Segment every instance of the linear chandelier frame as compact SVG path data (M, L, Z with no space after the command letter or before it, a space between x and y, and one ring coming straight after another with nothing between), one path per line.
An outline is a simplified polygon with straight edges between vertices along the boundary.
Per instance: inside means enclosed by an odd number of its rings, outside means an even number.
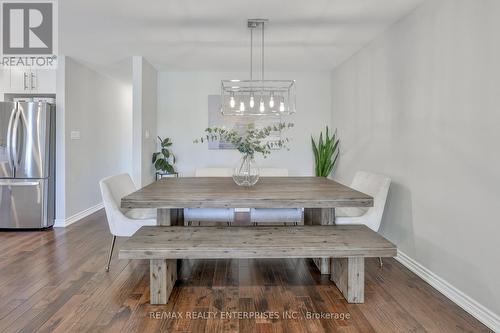
M264 38L265 24L269 21L266 19L248 19L247 26L250 30L250 80L221 80L221 111L223 115L246 116L278 116L289 115L295 113L295 80L266 80L264 68L265 55L264 50ZM253 80L253 36L254 30L261 27L261 75L260 80Z

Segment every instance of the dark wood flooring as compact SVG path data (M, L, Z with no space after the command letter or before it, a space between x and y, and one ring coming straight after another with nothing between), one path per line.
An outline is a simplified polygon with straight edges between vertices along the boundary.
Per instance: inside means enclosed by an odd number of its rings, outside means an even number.
M426 332L487 332L487 328L394 260L385 260L383 269L379 269L376 258L367 260L365 304L346 304L340 293L327 277L320 275L310 260L218 260L184 261L179 278L167 306L149 306L149 269L147 261L129 261L113 258L110 273L104 271L107 252L111 237L108 230L104 213L101 211L67 228L40 232L0 232L0 332L7 332ZM306 318L308 316L332 316L334 319Z

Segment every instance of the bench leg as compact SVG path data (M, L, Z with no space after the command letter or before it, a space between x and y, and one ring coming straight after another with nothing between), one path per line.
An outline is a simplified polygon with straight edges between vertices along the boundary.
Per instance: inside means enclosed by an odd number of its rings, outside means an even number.
M171 292L177 279L177 260L173 259L150 259L150 304L167 304Z
M315 263L317 267L320 271L322 275L325 275L330 274L330 258L313 258L313 262Z
M335 225L335 208L304 208L304 225ZM330 274L330 262L329 258L314 258L313 260L316 265L320 271L322 275Z
M349 303L364 303L364 257L349 257L347 258L331 258L331 281L333 281Z

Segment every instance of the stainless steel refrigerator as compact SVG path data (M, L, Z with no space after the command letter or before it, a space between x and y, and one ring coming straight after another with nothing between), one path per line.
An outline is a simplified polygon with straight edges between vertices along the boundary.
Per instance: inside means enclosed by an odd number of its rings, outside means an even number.
M55 201L55 105L42 102L0 102L0 229L42 229L51 227L54 223Z

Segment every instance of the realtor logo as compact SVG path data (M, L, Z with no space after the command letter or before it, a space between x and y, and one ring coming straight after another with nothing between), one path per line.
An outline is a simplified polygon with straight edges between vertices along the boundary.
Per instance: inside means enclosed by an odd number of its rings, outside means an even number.
M1 4L2 34L1 32L2 58L0 65L9 66L53 67L55 58L55 47L54 42L57 40L54 35L56 33L55 24L55 10L56 4L52 1L23 2L17 1L3 1Z
M3 3L3 54L52 54L52 24L53 18L52 3Z

